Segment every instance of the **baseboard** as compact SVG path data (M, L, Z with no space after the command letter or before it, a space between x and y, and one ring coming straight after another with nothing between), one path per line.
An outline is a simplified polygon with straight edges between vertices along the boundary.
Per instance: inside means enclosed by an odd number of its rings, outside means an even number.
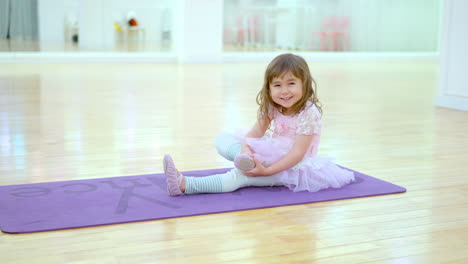
M452 96L443 95L441 96L437 96L436 99L436 105L442 107L460 110L467 111L468 111L468 97L464 97Z
M185 58L183 59L175 53L125 53L99 52L4 52L0 52L0 63L110 63L114 62L145 63L173 63L177 62L194 63L209 63L232 62L268 62L276 56L289 51L284 52L225 52L219 57L214 58L210 57ZM429 60L439 60L439 52L412 52L404 53L382 52L300 52L290 51L292 53L302 56L307 60L318 61L406 61Z

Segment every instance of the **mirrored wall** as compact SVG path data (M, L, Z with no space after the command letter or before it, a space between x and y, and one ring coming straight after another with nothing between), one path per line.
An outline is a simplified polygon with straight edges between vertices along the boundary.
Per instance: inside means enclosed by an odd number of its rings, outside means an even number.
M167 0L140 0L136 1L116 0L0 0L0 52L29 52L34 51L61 52L101 51L116 52L167 52L171 51L173 35L173 1Z
M224 51L280 51L284 50L336 52L348 51L357 52L436 52L438 48L441 0L282 0L224 0Z
M222 35L206 41L218 41L222 36L223 52L262 52L289 51L324 52L438 52L438 47L442 0L239 0L215 0L209 1L187 0L140 0L136 1L116 0L0 0L0 53L9 52L148 52L177 53L175 46L175 22L183 21L178 10L178 1L184 3L185 8L194 8L194 4L207 5L207 10L213 6L220 6L223 15L219 24L223 31ZM189 30L198 32L205 29L197 27Z

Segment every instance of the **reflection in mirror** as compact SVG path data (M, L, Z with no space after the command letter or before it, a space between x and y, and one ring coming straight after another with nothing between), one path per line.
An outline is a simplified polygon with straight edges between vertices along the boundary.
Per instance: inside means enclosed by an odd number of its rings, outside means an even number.
M303 51L340 52L344 51L361 52L433 52L438 50L438 32L440 17L441 0L420 0L416 1L396 0L335 0L331 1L317 0L224 0L224 24L223 28L224 42L224 51L249 51L253 52L294 50Z
M0 52L29 52L33 51L62 52L92 52L96 51L103 52L170 52L173 44L173 1L167 0L141 0L137 1L115 0L63 0L59 1L53 0L0 0Z

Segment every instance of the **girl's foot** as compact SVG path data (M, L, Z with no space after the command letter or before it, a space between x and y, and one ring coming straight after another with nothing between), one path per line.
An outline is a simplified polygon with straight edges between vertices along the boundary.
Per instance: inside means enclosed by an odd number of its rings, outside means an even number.
M183 193L181 189L182 186L183 176L176 168L174 163L170 155L165 155L164 158L163 162L164 168L164 172L166 177L167 189L168 194L171 196L183 195Z
M247 171L252 169L255 168L255 163L253 159L249 154L245 153L241 153L235 157L234 162L235 167L243 171Z

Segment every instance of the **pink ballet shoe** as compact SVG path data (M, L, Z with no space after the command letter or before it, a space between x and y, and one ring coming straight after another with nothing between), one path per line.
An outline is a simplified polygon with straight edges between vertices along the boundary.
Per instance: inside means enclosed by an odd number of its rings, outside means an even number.
M163 162L164 168L164 173L166 177L167 191L170 196L174 196L183 195L183 193L180 188L181 183L183 179L183 175L177 170L173 161L170 155L165 155L164 158Z
M235 167L239 169L239 170L246 171L253 169L256 166L254 161L252 157L250 157L250 155L246 153L241 153L235 157L234 162Z

